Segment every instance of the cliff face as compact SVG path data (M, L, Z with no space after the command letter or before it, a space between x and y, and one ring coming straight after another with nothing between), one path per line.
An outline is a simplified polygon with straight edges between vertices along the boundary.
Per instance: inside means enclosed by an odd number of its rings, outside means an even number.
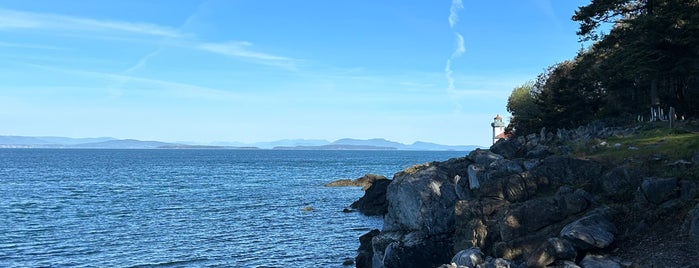
M635 261L615 258L611 252L616 246L618 240L641 235L655 224L672 215L682 214L688 234L696 232L699 213L687 211L696 204L699 196L696 178L664 178L646 177L633 169L590 160L579 159L565 153L565 149L555 145L565 136L548 134L543 131L538 135L531 135L498 142L488 150L474 150L466 157L412 167L396 174L387 189L388 210L385 216L383 230L369 234L373 239L364 238L363 250L357 263L357 267L435 267L439 266L492 267L579 267L593 267L598 264L629 265ZM614 130L601 128L592 130L590 135L617 135Z

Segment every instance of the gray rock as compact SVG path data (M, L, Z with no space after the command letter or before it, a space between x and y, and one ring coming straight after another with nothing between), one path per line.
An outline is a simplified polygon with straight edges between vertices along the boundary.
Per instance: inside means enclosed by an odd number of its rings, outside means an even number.
M552 154L549 150L549 147L544 145L539 144L526 152L525 157L528 158L543 158Z
M563 220L565 216L552 200L544 199L533 199L525 202L511 205L509 209L503 217L499 226L499 230L502 241L509 241L526 236L534 232L559 221Z
M578 189L574 190L568 186L560 187L555 196L556 201L563 212L567 215L572 215L580 213L590 208L593 203L593 197L587 192L582 189Z
M522 167L518 162L506 159L501 159L493 162L489 165L489 169L501 171L503 173L511 174L520 173L524 171Z
M528 159L524 161L523 160L523 165L524 169L528 171L533 169L538 166L541 162L541 160L539 159Z
M559 238L550 238L544 242L527 258L527 267L545 267L553 263L557 260L574 260L577 255L577 252L571 243L567 240Z
M519 150L519 138L523 138L521 137L516 138L518 139L501 140L497 142L490 147L490 151L497 154L502 156L505 158L510 159L515 158Z
M550 268L582 268L576 264L576 263L572 261L565 260L563 261L557 261L553 264L547 267Z
M476 189L480 188L480 181L483 179L479 179L482 175L484 168L478 165L470 165L467 169L468 181L469 189Z
M683 201L687 202L699 197L699 187L696 182L693 181L683 180L681 181L680 182L680 197Z
M490 150L484 150L478 149L471 151L467 157L475 163L482 166L487 166L491 164L493 162L500 159L503 159L503 156L495 153Z
M485 263L484 256L479 247L474 247L465 250L459 251L452 259L452 263L460 267L465 267L474 268L481 264Z
M379 215L383 215L387 214L388 204L386 196L387 194L387 189L392 180L381 179L373 182L365 192L363 196L358 200L351 204L351 208L358 209L361 213L370 216Z
M641 179L637 172L628 168L621 166L614 168L602 176L599 185L601 185L604 196L615 201L628 201L633 200L635 192Z
M397 173L387 190L388 212L384 220L383 231L423 230L430 234L453 233L454 211L454 205L457 198L454 184L447 174L438 164L419 167L412 172L403 172Z
M682 229L684 233L688 234L690 239L695 242L699 243L699 203L691 210L690 210L683 224Z
M615 238L614 234L616 230L615 226L606 218L606 211L595 210L591 213L565 226L560 232L559 236L572 242L575 248L582 250L588 250L593 248L600 249L606 248L613 242Z
M618 259L603 255L587 254L580 262L580 266L583 268L622 268L620 261Z
M654 204L658 205L673 198L676 198L678 194L677 183L677 178L645 178L642 183L640 188L642 193L646 200Z
M359 237L360 245L357 251L358 253L354 260L357 268L371 268L372 266L373 251L372 246L372 238L376 236L381 232L377 229L375 229Z

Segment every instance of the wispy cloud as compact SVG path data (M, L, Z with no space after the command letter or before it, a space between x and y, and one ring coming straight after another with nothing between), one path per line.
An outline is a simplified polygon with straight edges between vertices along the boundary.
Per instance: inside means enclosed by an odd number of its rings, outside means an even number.
M60 47L47 45L31 44L23 43L5 42L0 42L0 47L18 48L31 49L53 50L62 50L65 49Z
M297 70L300 60L258 51L254 49L251 42L239 41L220 43L214 43L198 40L191 34L186 34L183 30L196 16L196 12L188 17L184 24L178 28L146 23L105 20L100 20L88 18L55 14L18 11L0 8L0 31L50 30L73 31L79 33L83 36L91 36L84 33L97 32L101 35L112 35L125 34L151 36L178 42L169 42L185 48L200 50L245 60L252 63L278 67L289 70ZM131 72L141 68L154 56L158 54L165 42L161 42L159 48L144 56L126 72ZM5 43L0 43L0 46L6 46L49 49L49 46L33 46L25 44Z
M233 42L217 43L208 43L200 44L197 48L207 51L232 57L253 61L262 64L279 67L291 70L297 70L297 64L299 60L281 56L255 51L252 48L253 44L249 42L239 41L231 41Z
M462 0L453 0L450 9L450 14L448 18L450 26L453 28L458 21L459 20L458 16L458 12L459 10L464 8L463 5Z
M451 57L447 59L444 71L445 71L445 77L447 80L447 92L453 100L457 99L459 94L456 90L455 82L453 71L451 65L453 60L457 58L462 56L465 52L465 42L463 36L457 32L454 32L456 40L456 46L453 51ZM451 29L455 29L454 28L459 19L458 14L459 10L464 8L462 0L453 0L450 9L450 13L448 18ZM456 103L456 109L459 110L462 108L460 104Z
M166 37L178 37L183 34L174 29L157 25L145 23L136 23L120 21L100 20L78 17L52 14L28 12L19 11L4 9L0 9L0 30L8 30L17 29L21 30L32 29L54 29L84 31L109 31L124 32L147 35Z
M456 41L456 47L453 53L452 54L452 59L455 58L457 58L461 56L465 53L465 43L464 39L462 35L458 33L455 33Z

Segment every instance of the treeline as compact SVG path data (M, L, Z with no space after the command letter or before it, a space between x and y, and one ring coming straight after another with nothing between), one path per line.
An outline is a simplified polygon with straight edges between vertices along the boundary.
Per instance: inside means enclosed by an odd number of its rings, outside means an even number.
M575 58L550 66L534 80L514 89L508 100L507 109L513 115L509 127L519 133L529 133L537 131L542 127L553 128L571 128L597 120L608 121L618 124L640 119L651 120L660 113L651 114L651 109L667 111L673 106L677 117L691 118L699 116L699 0L592 0L591 4L579 8L571 19L580 23L578 34L581 40L594 42L588 49L580 51ZM600 33L600 28L607 23L613 25L607 34Z

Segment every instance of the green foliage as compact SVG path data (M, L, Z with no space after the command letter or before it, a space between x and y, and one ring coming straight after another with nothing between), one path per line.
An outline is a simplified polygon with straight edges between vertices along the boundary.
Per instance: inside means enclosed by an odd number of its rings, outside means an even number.
M541 124L539 108L535 101L534 82L530 81L514 89L508 99L507 105L507 109L512 115L509 127L525 133L534 132Z
M575 58L552 66L539 76L533 85L529 84L516 88L508 101L508 109L513 115L513 126L524 134L537 131L542 126L550 129L575 127L595 120L623 122L642 116L648 120L650 107L675 108L678 116L699 117L699 0L593 0L590 4L579 8L572 19L580 23L579 34L582 40L597 40L590 48L579 52ZM596 32L604 22L615 24L607 34ZM532 101L537 108L531 108Z

